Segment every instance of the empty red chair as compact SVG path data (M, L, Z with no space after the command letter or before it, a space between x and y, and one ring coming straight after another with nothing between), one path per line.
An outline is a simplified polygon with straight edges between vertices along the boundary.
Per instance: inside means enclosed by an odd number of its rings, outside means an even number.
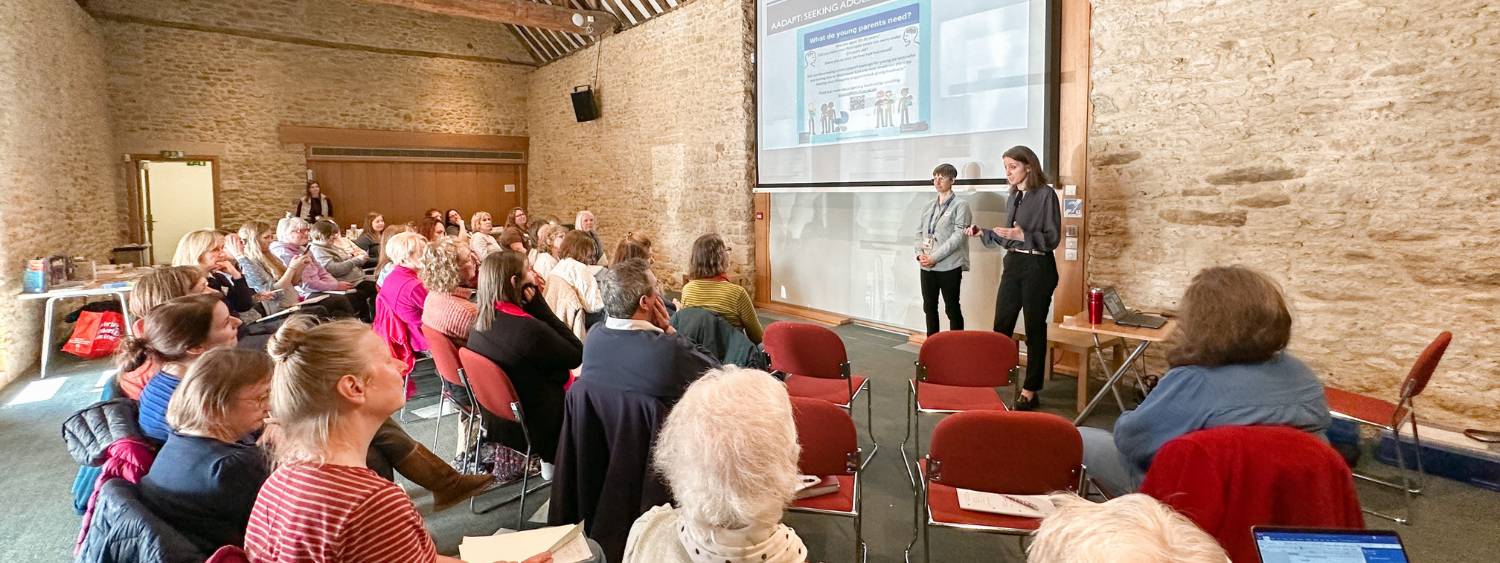
M1382 429L1392 433L1397 444L1396 451L1402 482L1398 483L1356 473L1355 477L1402 491L1404 498L1403 514L1399 516L1371 510L1365 511L1375 516L1392 520L1401 524L1408 524L1411 518L1410 505L1412 495L1421 493L1424 469L1422 463L1420 438L1414 398L1424 390L1451 341L1452 334L1444 330L1422 352L1403 381L1395 403L1330 387L1324 389L1331 414L1337 418ZM1416 478L1411 480L1404 453L1405 448L1400 439L1400 428L1410 424L1416 456Z
M793 414L801 451L798 464L800 474L822 477L833 477L840 483L838 492L793 501L791 511L834 515L853 518L855 537L855 561L864 560L867 548L862 538L861 455L855 426L848 412L833 404L819 399L792 397Z
M1286 426L1228 426L1192 432L1167 442L1154 456L1140 491L1157 499L1185 515L1219 542L1234 561L1258 562L1257 552L1250 530L1252 526L1313 527L1362 529L1364 524L1351 473L1340 455L1329 444L1309 433Z
M923 562L929 558L929 528L933 526L1025 537L1037 530L1041 519L968 511L959 507L958 490L963 489L1002 494L1035 495L1063 491L1079 491L1085 478L1081 436L1069 420L1043 412L967 411L954 414L940 421L933 432L930 451L918 466L920 477L917 502L917 527L906 549L907 560L919 534L923 542Z
M909 384L906 435L900 448L909 479L915 487L915 478L905 447L920 419L918 414L944 414L975 410L1009 410L995 389L1012 385L1012 374L1018 363L1018 349L1016 341L1004 335L990 331L948 331L938 333L926 339L920 349L914 378ZM920 432L917 427L917 439L914 449L917 457L921 457Z
M497 364L485 357L466 348L460 348L458 355L469 385L470 393L478 405L490 414L520 425L526 445L524 454L526 470L522 471L521 490L519 495L500 503L497 507L508 503L513 500L519 500L518 515L518 527L525 527L525 496L534 490L526 489L531 475L530 467L533 461L532 442L521 401L508 376ZM476 441L474 451L476 458L480 450L480 441ZM473 499L471 499L471 510L473 510Z
M764 350L771 357L771 370L787 374L786 383L789 394L794 397L814 398L827 401L852 412L852 402L862 393L866 393L867 430L874 445L865 462L874 457L879 448L873 432L871 399L868 395L870 383L865 376L853 374L844 345L836 333L819 325L781 321L773 323L766 328L764 339Z
M430 347L430 353L435 365L435 371L448 385L443 388L439 397L438 409L434 432L434 447L439 443L441 424L444 414L443 403L451 402L458 406L464 436L472 436L471 425L478 410L459 359L459 347L446 335L425 325L421 329ZM451 392L451 388L463 388L468 398L460 402ZM478 460L469 458L477 464Z

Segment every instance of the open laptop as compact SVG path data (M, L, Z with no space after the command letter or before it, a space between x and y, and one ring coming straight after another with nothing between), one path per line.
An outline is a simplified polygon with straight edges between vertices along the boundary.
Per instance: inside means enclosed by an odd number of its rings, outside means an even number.
M1148 315L1131 310L1125 304L1115 288L1110 287L1103 290L1103 301L1115 323L1124 326L1131 326L1155 329L1160 328L1166 324L1166 319L1160 316Z
M1252 530L1261 563L1315 562L1320 563L1405 563L1409 560L1398 534L1388 530L1363 530L1303 528L1287 528L1255 526Z

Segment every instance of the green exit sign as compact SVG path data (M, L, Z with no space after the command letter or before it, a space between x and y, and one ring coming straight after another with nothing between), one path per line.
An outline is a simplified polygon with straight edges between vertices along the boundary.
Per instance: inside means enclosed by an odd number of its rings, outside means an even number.
M187 162L187 166L207 166L207 161L192 160Z

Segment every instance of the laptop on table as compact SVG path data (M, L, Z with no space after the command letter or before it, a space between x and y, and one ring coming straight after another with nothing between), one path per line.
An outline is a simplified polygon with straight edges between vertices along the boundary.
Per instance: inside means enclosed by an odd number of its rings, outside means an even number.
M1160 328L1166 324L1166 319L1160 316L1148 315L1129 309L1124 303L1117 290L1113 286L1103 290L1103 301L1115 323L1120 325L1155 329Z
M1261 563L1285 563L1306 562L1329 563L1405 563L1409 560L1397 532L1386 530L1320 529L1316 528L1291 528L1256 526L1252 530Z

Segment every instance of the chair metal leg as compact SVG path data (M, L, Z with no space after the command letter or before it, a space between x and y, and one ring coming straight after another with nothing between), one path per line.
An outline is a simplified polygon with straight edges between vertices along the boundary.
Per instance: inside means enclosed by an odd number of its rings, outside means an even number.
M907 400L907 408L906 433L898 449L900 450L904 467L908 476L909 481L914 491L916 486L916 479L911 460L907 455L906 446L913 433L912 425L918 418L915 413L916 409L915 394L915 385L914 383L908 387ZM919 449L915 454L920 454Z
M443 408L445 403L445 397L439 395L437 416L435 422L433 445L434 449L438 447L442 421L444 414Z
M525 530L526 523L525 514L526 507L525 502L531 469L532 456L529 442L525 455L525 462L520 492L518 512L517 531L521 531Z
M918 540L923 526L922 509L924 505L923 494L923 490L926 485L925 478L918 474L922 479L919 483L918 487L913 491L914 501L914 505L912 533L912 537L904 551L904 559L907 563L911 563L911 552Z
M873 427L873 393L872 386L869 380L865 380L864 386L867 415L866 419L867 425L867 432L872 443L872 448L869 455L864 459L860 466L861 471L865 468L872 459L874 459L880 447L878 440L876 439Z

